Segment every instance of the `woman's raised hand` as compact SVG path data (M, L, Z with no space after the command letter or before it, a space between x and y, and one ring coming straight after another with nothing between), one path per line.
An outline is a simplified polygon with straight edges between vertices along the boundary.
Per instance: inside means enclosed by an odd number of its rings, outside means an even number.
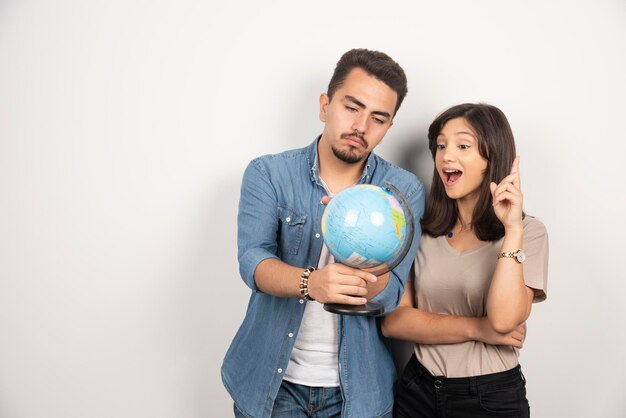
M517 228L522 229L522 218L523 196L520 187L519 164L520 158L518 155L514 160L511 169L510 174L507 176L498 184L491 182L490 186L492 197L492 202L495 213L506 229Z

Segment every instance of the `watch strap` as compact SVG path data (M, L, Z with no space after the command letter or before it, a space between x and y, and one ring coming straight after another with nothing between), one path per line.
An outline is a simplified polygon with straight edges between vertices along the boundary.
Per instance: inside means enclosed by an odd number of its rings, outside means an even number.
M511 258L515 260L518 264L520 264L524 261L525 257L522 250L520 249L516 251L504 252L502 252L498 253L497 259L506 258Z

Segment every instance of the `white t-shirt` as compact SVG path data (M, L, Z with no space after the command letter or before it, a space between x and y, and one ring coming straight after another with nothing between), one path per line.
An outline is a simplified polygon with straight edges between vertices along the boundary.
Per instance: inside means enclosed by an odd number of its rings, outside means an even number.
M339 386L338 359L338 315L325 311L322 304L316 301L307 301L303 317L285 374L283 379L294 383L314 387L334 387ZM324 244L317 267L321 268L335 260L329 252Z
M314 387L335 387L340 386L338 364L338 326L339 316L323 309L323 304L316 301L307 301L303 317L285 374L283 379L293 383ZM322 268L328 264L334 263L334 259L324 243L321 251L320 258L316 269ZM335 193L330 192L326 184L321 180L329 196L334 196Z

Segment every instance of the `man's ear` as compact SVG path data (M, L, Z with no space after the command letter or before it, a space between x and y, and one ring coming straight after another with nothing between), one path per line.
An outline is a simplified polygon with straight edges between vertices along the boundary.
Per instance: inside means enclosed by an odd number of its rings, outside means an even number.
M319 117L322 122L326 122L326 111L327 107L330 102L330 98L329 97L326 93L322 93L319 98L320 108L320 110Z

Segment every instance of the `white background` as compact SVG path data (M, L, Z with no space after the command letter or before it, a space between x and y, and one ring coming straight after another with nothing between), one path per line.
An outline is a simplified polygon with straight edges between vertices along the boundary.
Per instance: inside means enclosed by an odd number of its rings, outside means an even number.
M215 2L207 1L35 1L0 1L0 418L190 418L231 416L232 404L218 373L225 352L244 315L249 292L239 277L236 259L236 214L240 181L245 165L255 156L307 145L322 130L317 103L341 54L354 46L386 51L404 67L409 79L409 93L378 154L415 172L429 184L432 166L425 148L426 128L439 111L457 103L483 101L497 105L508 115L518 143L526 211L541 218L549 230L551 248L548 301L534 307L522 356L533 417L626 417L626 317L624 260L625 194L626 2L622 0L540 1L315 1Z

